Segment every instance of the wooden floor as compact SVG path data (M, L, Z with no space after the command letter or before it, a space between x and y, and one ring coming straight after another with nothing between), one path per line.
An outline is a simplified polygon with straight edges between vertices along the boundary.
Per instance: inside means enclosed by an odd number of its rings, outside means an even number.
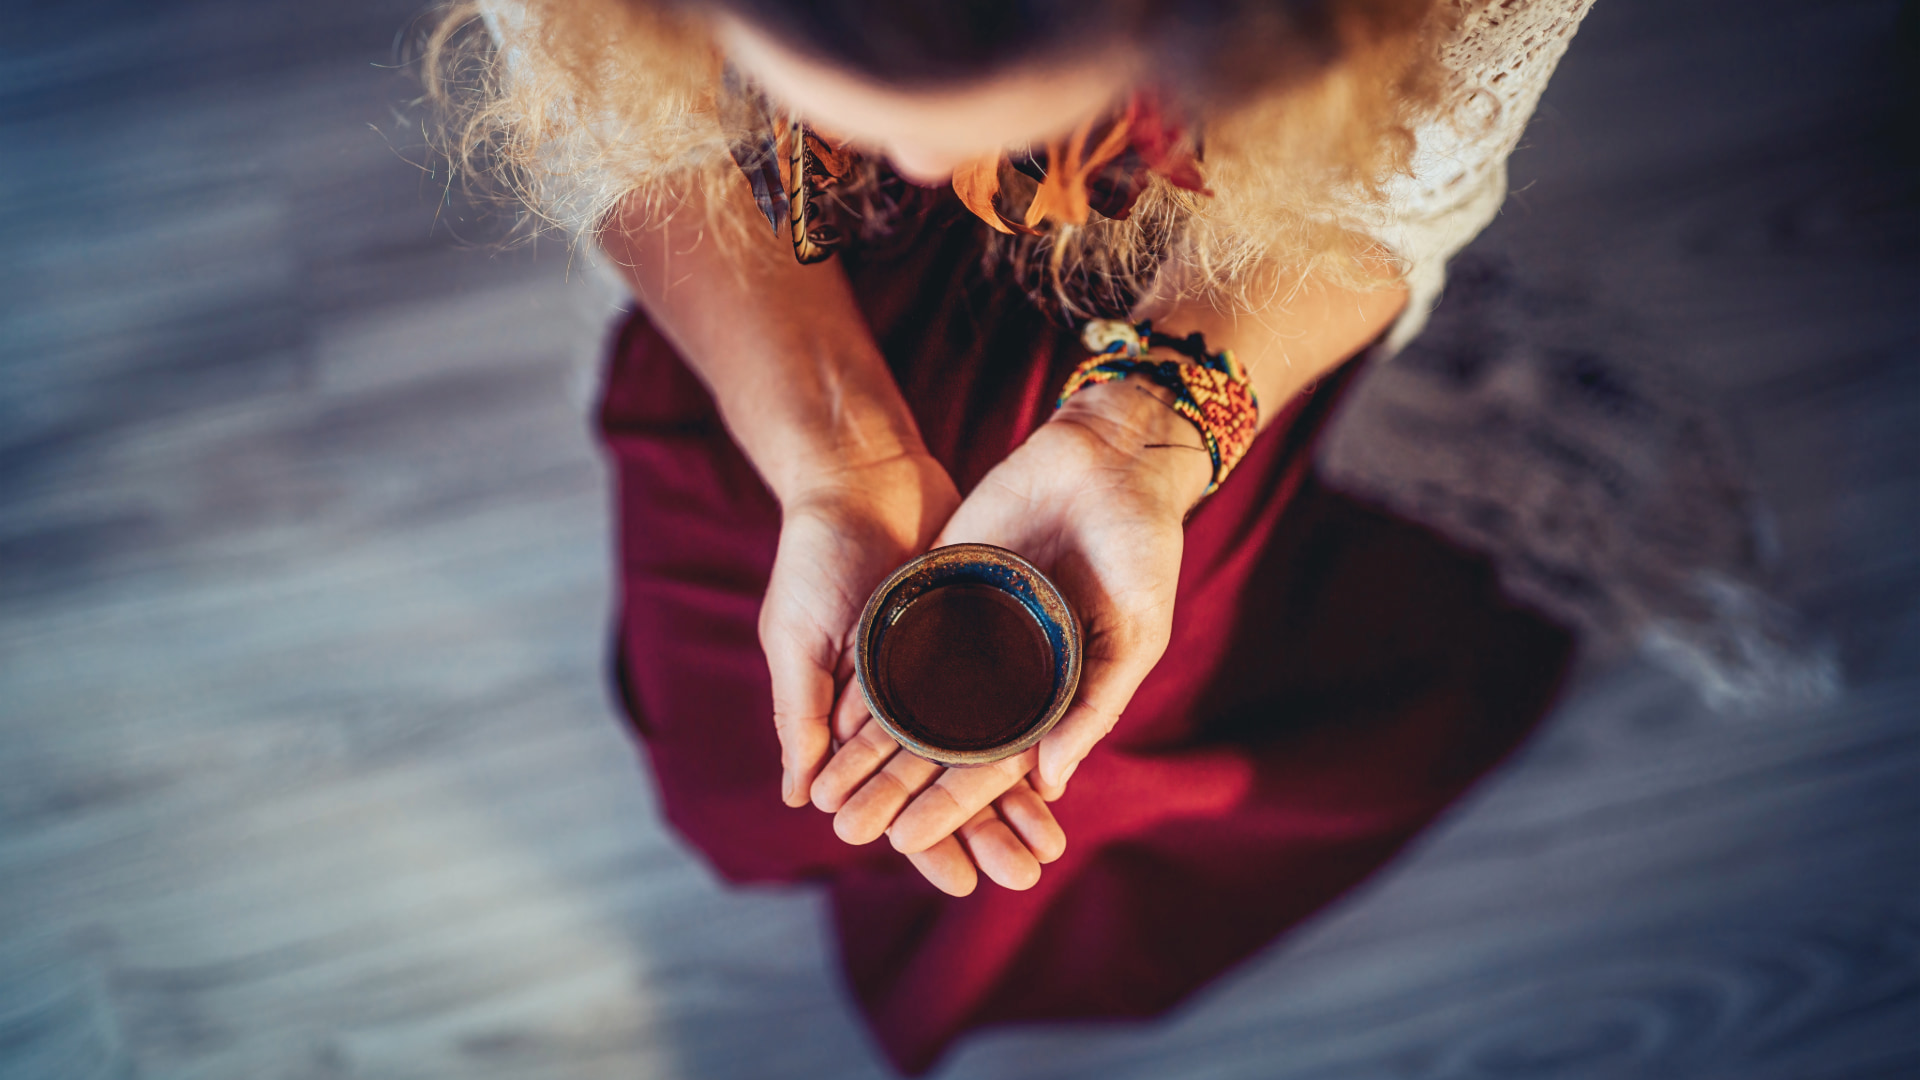
M726 890L666 831L603 685L609 590L605 480L583 420L610 295L556 244L501 257L453 243L486 229L439 204L443 177L423 173L405 76L386 67L413 0L262 4L231 0L79 0L9 9L0 53L0 1057L6 1080L114 1078L875 1077L886 1074L836 986L819 898L809 890ZM1716 711L1644 663L1589 672L1537 740L1386 874L1157 1025L1005 1031L967 1043L941 1074L953 1078L1920 1077L1920 128L1915 9L1888 2L1604 0L1580 35L1516 164L1516 196L1479 247L1542 273L1573 275L1623 304L1743 432L1783 550L1782 592L1838 645L1848 689L1826 706Z

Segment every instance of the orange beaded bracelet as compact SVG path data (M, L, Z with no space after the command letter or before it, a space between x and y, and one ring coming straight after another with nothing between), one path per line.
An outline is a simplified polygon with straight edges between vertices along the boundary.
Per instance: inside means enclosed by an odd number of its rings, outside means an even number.
M1150 320L1135 325L1116 320L1090 320L1083 329L1082 342L1093 354L1072 371L1056 403L1058 408L1081 388L1141 373L1173 393L1172 409L1197 427L1212 463L1213 476L1202 497L1212 494L1249 450L1258 429L1258 402L1249 377L1230 350L1208 354L1203 336L1196 332L1182 339L1153 331ZM1183 360L1144 359L1145 351L1158 345L1182 354Z

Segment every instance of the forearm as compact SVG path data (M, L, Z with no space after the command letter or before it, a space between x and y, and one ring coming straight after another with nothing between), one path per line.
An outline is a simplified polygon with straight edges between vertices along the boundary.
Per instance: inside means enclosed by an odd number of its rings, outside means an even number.
M749 244L741 251L722 250L700 201L691 200L666 221L649 221L634 203L614 213L602 245L654 322L713 393L727 428L782 502L824 475L924 449L917 428L884 362L837 262L801 267L781 243Z
M1146 306L1142 313L1154 319L1156 330L1182 336L1197 330L1204 334L1210 350L1231 349L1248 371L1261 406L1260 425L1264 428L1289 400L1376 339L1394 322L1407 302L1407 289L1398 283L1365 293L1310 281L1284 299L1255 312L1221 311L1208 298L1195 298Z

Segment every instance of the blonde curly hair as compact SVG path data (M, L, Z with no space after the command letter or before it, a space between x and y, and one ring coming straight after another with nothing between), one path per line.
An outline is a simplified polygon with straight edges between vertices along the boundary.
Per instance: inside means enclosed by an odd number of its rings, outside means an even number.
M1394 283L1400 264L1361 226L1366 211L1380 207L1389 178L1409 172L1416 126L1435 113L1443 81L1433 42L1448 35L1459 5L1428 0L1324 0L1321 37L1287 51L1266 70L1241 70L1217 86L1177 86L1205 133L1204 173L1212 195L1196 195L1154 176L1126 221L1101 219L1036 237L995 237L998 254L1019 267L1047 267L1037 288L1069 314L1079 314L1087 293L1210 297L1217 303L1261 309L1309 279L1363 291ZM705 12L658 0L518 0L490 11L470 0L444 6L424 46L423 77L439 123L437 145L459 174L507 197L527 234L554 229L591 243L619 205L633 203L650 219L663 220L701 192L725 244L767 243L764 221L755 218L719 120L722 62Z

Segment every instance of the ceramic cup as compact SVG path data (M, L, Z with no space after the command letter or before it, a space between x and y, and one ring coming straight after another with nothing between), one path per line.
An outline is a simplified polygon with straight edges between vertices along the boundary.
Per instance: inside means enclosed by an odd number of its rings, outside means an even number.
M1058 588L1035 567L1011 551L985 544L961 544L934 549L896 569L872 594L860 619L856 651L856 675L871 713L900 745L929 761L948 766L980 765L1015 755L1038 743L1065 713L1076 692L1082 665L1081 628Z

